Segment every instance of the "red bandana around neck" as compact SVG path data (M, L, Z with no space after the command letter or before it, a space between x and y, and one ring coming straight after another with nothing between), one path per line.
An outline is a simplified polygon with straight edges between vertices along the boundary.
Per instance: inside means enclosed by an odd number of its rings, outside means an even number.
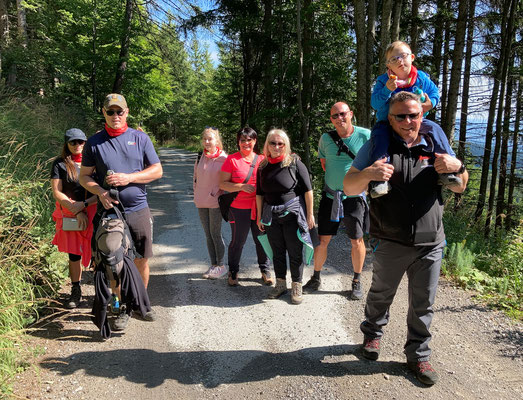
M205 149L204 148L204 153L206 157L212 159L216 158L220 155L221 149L218 147L216 147L216 151L212 154L211 154Z
M106 122L105 127L105 129L108 134L112 137L116 137L120 135L125 132L128 128L128 126L126 123L122 128L118 129L114 129L108 126Z
M76 155L72 154L71 153L71 158L73 162L77 163L81 163L82 159L82 153Z
M417 79L417 68L413 65L412 64L411 69L409 75L406 80L397 80L398 88L405 88L412 87L416 81ZM388 75L394 75L394 73L392 70L388 69Z
M267 158L268 162L272 164L275 164L280 162L284 159L286 155L284 154L281 155L281 156L274 158L273 158L269 156Z

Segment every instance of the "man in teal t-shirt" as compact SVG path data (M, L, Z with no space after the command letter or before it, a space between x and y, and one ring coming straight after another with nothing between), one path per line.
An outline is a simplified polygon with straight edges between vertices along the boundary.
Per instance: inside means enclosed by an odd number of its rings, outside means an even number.
M340 223L343 218L352 247L351 255L354 274L350 299L359 300L363 298L363 293L361 287L361 273L364 262L366 250L362 235L368 230L368 208L364 193L357 196L345 196L343 192L343 180L359 150L370 137L370 130L352 125L352 119L353 113L346 103L338 102L332 106L330 113L330 119L336 130L323 134L320 139L318 152L320 161L325 173L325 185L320 202L318 216L318 231L321 243L315 248L314 259L314 274L303 288L307 294L318 290L321 284L320 273L327 257L328 245L333 235L336 235Z

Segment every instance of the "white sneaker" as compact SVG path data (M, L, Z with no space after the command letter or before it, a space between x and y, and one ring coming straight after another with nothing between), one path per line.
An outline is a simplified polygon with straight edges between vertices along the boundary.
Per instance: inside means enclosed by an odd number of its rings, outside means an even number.
M208 278L211 279L219 279L225 276L228 272L228 268L224 266L217 266L213 268L212 268L209 274Z
M207 279L209 279L209 276L211 272L211 271L216 267L212 266L210 267L209 267L207 271L202 275L202 278Z

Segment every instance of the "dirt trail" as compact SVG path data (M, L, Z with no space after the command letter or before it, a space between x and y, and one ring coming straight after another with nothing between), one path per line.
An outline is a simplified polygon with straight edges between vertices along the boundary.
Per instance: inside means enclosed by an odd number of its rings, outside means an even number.
M306 399L523 399L523 341L521 324L513 324L505 316L474 304L470 295L442 281L436 301L436 313L433 324L433 364L440 374L441 382L430 388L421 385L405 367L402 350L406 332L405 322L407 305L406 287L403 281L391 310L392 320L386 330L380 361L373 362L360 358L359 347L362 337L359 328L365 303L346 300L350 284L349 240L342 232L331 243L321 292L306 296L301 306L291 305L288 295L278 300L265 300L269 288L261 285L254 257L254 247L250 238L244 252L240 274L240 287L229 289L225 280L211 281L200 279L208 261L204 237L192 199L192 165L195 156L180 150L161 150L164 177L149 188L150 204L155 216L155 252L149 289L151 301L160 319L152 324L133 318L124 333L117 333L109 340L103 342L87 315L90 310L87 303L75 314L67 313L34 331L32 343L46 350L37 361L37 367L17 376L15 387L16 396L33 399ZM92 276L86 273L83 287L90 305L93 296ZM362 274L366 292L371 280L371 255ZM231 234L225 223L222 229L227 242ZM311 272L310 268L304 273L307 279Z

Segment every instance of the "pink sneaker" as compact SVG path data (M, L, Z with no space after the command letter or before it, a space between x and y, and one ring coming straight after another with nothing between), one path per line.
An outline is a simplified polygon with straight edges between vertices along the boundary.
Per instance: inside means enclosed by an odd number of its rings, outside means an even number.
M228 272L228 268L224 266L217 266L213 268L212 268L208 276L209 279L219 279L225 276Z
M209 278L211 271L216 267L212 266L210 267L209 267L207 271L202 275L202 278L206 279L210 279Z

